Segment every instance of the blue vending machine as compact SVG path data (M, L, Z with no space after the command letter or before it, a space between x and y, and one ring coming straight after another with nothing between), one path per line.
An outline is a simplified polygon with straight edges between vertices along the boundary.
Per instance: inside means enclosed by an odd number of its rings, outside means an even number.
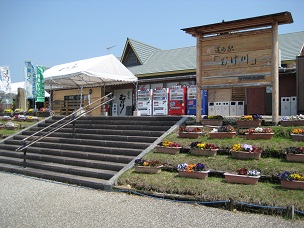
M190 115L196 115L196 85L192 85L188 87L187 92L187 114ZM207 115L208 113L208 91L206 90L202 90L202 107L201 114L203 115Z

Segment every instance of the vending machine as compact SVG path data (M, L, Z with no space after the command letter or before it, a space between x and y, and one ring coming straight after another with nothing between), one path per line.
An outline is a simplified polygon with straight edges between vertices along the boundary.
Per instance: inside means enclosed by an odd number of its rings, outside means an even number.
M169 115L185 115L186 113L186 106L187 92L187 88L185 85L184 87L178 86L173 86L173 87L169 89L169 109L168 111Z
M140 111L141 115L145 116L146 115L151 115L152 113L152 91L149 89L144 89L142 90L138 90L137 99L139 100L137 101L138 107L138 111Z
M168 115L168 90L167 88L163 88L161 89L157 88L153 90L153 95L152 93L153 101L152 110L153 115Z
M187 88L187 114L190 115L196 115L196 85L192 85ZM208 94L207 90L202 90L202 97L201 114L203 115L207 115L208 113Z

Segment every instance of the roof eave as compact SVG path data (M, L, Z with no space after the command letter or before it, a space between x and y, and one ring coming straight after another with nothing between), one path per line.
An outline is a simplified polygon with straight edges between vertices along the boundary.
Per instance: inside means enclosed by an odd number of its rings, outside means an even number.
M293 23L293 19L291 13L286 11L287 12L283 12L275 14L261 16L237 20L218 23L200 26L181 29L182 30L189 34L196 37L200 34L203 35L208 35L217 34L225 32L237 31L272 26L273 22L278 22L278 25L287 24Z

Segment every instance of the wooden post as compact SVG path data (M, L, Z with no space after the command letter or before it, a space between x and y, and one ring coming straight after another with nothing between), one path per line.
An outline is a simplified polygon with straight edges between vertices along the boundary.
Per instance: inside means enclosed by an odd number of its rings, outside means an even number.
M200 125L201 121L202 117L201 118L202 100L201 86L202 76L202 47L201 42L202 36L198 34L197 37L197 56L196 63L197 67L196 74L196 123Z
M276 21L275 20L272 26L272 78L273 82L272 89L272 121L273 125L278 125L279 119L278 115L279 109L279 73L278 64L279 66L278 59L278 22Z

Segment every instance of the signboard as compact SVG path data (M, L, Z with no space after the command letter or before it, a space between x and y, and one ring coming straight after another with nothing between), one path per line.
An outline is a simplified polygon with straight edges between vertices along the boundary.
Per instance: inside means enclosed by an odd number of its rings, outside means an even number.
M201 40L202 56L202 73L201 88L203 89L232 87L249 86L261 86L272 85L272 78L271 74L272 64L272 29L264 29L264 30L236 33L222 34L218 36L206 37Z

